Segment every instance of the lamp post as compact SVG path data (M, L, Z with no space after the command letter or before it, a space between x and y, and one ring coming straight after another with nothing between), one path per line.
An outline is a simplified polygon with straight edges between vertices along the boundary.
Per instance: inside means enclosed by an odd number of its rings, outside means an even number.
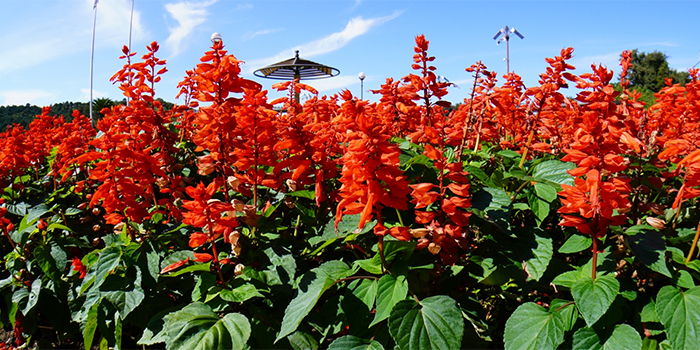
M222 42L222 37L220 33L216 32L214 32L211 36L211 40L213 44L216 44Z
M495 41L499 36L503 35L504 36L497 41L497 45L504 40L506 41L506 46L507 50L505 59L507 64L507 73L509 73L509 44L510 34L515 34L522 39L524 39L523 35L514 28L510 28L506 26L501 29L497 33L493 38Z
M361 100L363 100L363 93L364 91L363 86L363 82L366 76L364 72L360 72L358 75L359 80L360 78L361 84Z

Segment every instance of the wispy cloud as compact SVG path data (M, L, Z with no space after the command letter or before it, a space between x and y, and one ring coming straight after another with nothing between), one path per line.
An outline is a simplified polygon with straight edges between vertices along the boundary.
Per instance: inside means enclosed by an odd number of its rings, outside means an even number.
M90 99L90 89L84 88L80 90L82 94L80 98L81 101L89 101ZM103 97L107 97L107 94L93 89L93 99L95 99Z
M354 85L359 85L359 79L355 76L345 76L341 75L328 79L305 81L304 83L309 85L315 88L320 92L329 92L333 93L338 92L344 88ZM360 96L359 86L356 91L352 91L354 95Z
M169 28L170 34L164 43L169 47L172 52L173 56L177 55L184 49L185 45L184 41L193 31L196 27L202 24L206 21L208 15L207 8L216 2L216 0L195 3L184 1L186 2L170 3L165 5L165 8L178 23L178 26L174 28Z
M579 57L577 57L571 60L571 62L577 69L581 69L589 71L592 64L599 65L601 64L609 69L615 70L619 66L620 56L621 52L611 53L602 55Z
M669 42L652 42L650 43L642 43L635 46L640 47L659 46L668 47L677 47L680 45L675 43Z
M389 21L399 16L402 13L398 11L389 16L380 17L365 19L360 16L351 19L343 30L314 41L285 50L274 56L260 59L248 60L244 70L248 73L252 73L254 67L258 67L270 64L293 56L295 50L299 50L304 58L309 58L338 50L348 44L351 40L368 32L373 28Z
M14 90L16 91L0 91L0 95L4 100L0 105L24 105L28 103L42 106L48 104L57 97L53 94L45 91L39 90L19 90L21 91Z
M84 0L78 3L73 4L73 8L61 11L61 16L55 17L54 21L25 21L19 26L14 26L12 30L0 35L0 40L3 44L3 50L0 50L0 74L11 70L15 71L32 67L62 57L74 54L78 51L89 51L92 33L93 9L94 0ZM98 5L97 14L95 46L99 48L111 46L117 49L128 42L129 27L131 4L131 0L101 0ZM146 36L141 20L141 13L135 9L134 11L132 40L136 41Z
M252 31L248 32L243 35L242 40L245 41L255 38L255 37L274 33L279 32L284 30L284 28L276 28L274 29L269 29L261 30L253 32Z

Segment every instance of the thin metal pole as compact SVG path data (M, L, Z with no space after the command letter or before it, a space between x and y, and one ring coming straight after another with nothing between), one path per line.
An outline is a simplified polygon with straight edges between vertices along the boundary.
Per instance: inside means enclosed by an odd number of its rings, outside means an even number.
M509 72L509 36L510 35L506 34L506 41L507 53L506 57L507 69L507 75Z
M130 19L130 26L128 44L129 54L131 54L131 49L132 29L133 18L134 4L134 0L132 0L131 12ZM130 102L128 98L127 97L126 102L127 106L131 105L130 104Z
M300 81L300 72L295 67L295 72L294 77L295 85ZM297 92L296 87L296 85L294 88L295 90L294 95L296 104L300 102L300 99L299 92Z
M91 121L94 127L96 123L93 117L93 82L94 60L94 53L95 39L96 25L97 5L97 1L94 6L93 34L92 37L91 59L90 72L90 97L89 112Z
M133 17L134 5L134 0L131 1L132 5L131 7L130 24L129 36L128 45L129 51L131 54L131 48L132 30Z
M361 79L361 100L363 100L363 94L364 90L363 87L363 83L364 79Z

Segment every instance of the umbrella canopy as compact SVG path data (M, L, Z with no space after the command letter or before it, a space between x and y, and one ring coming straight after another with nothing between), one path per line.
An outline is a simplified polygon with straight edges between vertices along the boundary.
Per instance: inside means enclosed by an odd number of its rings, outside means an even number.
M300 58L298 49L295 57L268 66L257 70L254 73L255 76L272 79L287 80L297 79L301 80L320 79L336 76L340 73L338 69L320 64L312 61Z

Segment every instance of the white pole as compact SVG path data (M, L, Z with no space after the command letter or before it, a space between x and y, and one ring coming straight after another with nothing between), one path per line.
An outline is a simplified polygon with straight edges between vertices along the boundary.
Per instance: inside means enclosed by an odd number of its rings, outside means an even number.
M128 43L129 55L131 52L131 48L132 28L133 18L134 4L134 0L132 0L131 12L130 19L130 23L129 38ZM128 106L130 105L129 100L128 98L126 101Z
M134 6L134 0L132 0L132 5L131 9L130 22L129 39L128 43L129 43L128 47L129 49L130 54L131 52L131 47L132 29L133 16Z
M96 25L97 5L99 0L96 0L93 7L94 11L93 29L92 42L91 54L90 77L90 102L89 107L90 111L89 112L91 121L94 127L96 124L93 118L93 79L94 57L95 33L96 29Z

